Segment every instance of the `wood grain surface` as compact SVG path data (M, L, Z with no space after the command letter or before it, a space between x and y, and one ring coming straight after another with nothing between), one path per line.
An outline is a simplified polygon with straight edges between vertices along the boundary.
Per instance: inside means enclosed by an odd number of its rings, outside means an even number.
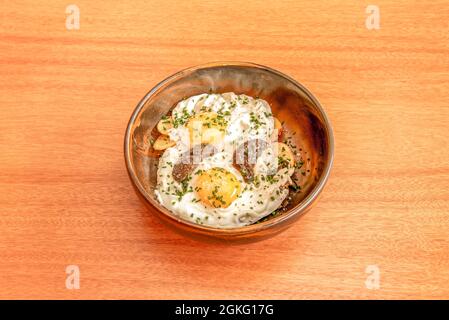
M83 298L283 298L449 298L449 150L448 145L449 107L449 8L448 1L255 1L99 1L73 0L81 11L80 30L67 30L65 26L67 1L3 1L0 11L0 298L78 299ZM336 144L335 164L328 184L317 206L284 234L263 242L241 246L203 244L182 237L167 229L140 203L129 182L125 168L122 149L125 128L133 108L154 84L184 67L220 60L239 60L264 64L289 74L310 89L324 105L334 127ZM365 28L366 5L375 4L380 8L380 31ZM66 266L77 265L80 269L80 290L66 289ZM368 289L365 283L370 264L380 268L380 289Z

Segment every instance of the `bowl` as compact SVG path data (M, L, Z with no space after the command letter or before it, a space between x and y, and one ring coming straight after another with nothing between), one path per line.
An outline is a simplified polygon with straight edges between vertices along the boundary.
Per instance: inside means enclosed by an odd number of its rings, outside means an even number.
M302 85L285 74L265 66L242 62L219 62L189 68L176 73L162 81L147 93L134 110L127 126L124 143L124 150L126 166L132 184L143 203L168 226L181 234L200 240L234 243L246 243L260 240L276 235L290 226L312 207L316 202L328 179L332 165L334 150L333 134L329 120L317 99ZM292 137L292 141L299 149L305 162L301 170L303 182L301 191L294 196L290 205L285 212L251 225L232 229L223 229L204 226L180 219L160 204L155 197L156 175L159 155L152 149L151 143L158 121L180 101L188 97L208 92L217 93L232 92L265 99L271 106L274 115L284 123L284 127L290 132L297 132Z

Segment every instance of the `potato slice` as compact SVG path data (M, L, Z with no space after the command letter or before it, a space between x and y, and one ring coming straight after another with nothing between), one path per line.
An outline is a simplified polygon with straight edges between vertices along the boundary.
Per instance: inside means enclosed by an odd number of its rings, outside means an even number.
M278 141L281 137L283 130L282 123L275 117L273 117L274 121L274 129L273 133L271 137L271 141Z
M156 140L153 145L153 148L156 150L164 150L170 147L172 147L176 144L175 142L170 140L170 138L166 135L160 135Z
M274 118L274 128L280 131L281 133L283 129L282 124L279 119L276 118L276 117L272 117Z
M284 143L278 141L277 145L279 165L281 167L294 167L295 165L295 160L294 155L290 147Z
M160 133L164 135L168 135L168 133L169 129L173 128L173 125L172 120L168 117L164 117L159 121L157 125L157 129Z

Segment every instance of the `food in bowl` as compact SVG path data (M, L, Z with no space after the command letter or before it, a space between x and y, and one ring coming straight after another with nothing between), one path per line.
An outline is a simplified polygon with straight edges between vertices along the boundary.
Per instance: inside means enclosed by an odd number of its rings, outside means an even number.
M236 228L260 222L268 217L281 213L288 205L293 193L300 191L303 172L298 172L304 163L300 150L288 139L294 132L287 132L280 121L273 114L268 102L260 98L228 92L222 94L204 93L187 98L177 103L171 111L160 120L156 127L157 135L151 147L160 154L157 172L157 184L154 192L159 203L179 218L201 225L219 228Z

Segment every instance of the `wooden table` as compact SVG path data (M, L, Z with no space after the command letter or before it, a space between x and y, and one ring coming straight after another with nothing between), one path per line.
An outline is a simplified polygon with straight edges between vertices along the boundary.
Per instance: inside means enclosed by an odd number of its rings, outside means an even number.
M449 154L448 141L449 111L449 7L447 1L374 1L380 11L380 30L368 30L365 25L367 3L356 1L160 1L75 1L80 10L80 30L66 30L66 1L27 1L4 3L0 12L0 298L289 298L449 298ZM149 89L165 77L185 67L218 60L241 60L264 64L287 73L308 87L322 102L332 122L336 141L335 164L328 184L317 206L288 231L270 240L243 246L223 246L199 243L180 236L165 228L138 200L127 177L122 150L125 127L133 108ZM80 289L66 289L66 266L77 265L80 270ZM379 290L365 284L373 267L380 272Z

